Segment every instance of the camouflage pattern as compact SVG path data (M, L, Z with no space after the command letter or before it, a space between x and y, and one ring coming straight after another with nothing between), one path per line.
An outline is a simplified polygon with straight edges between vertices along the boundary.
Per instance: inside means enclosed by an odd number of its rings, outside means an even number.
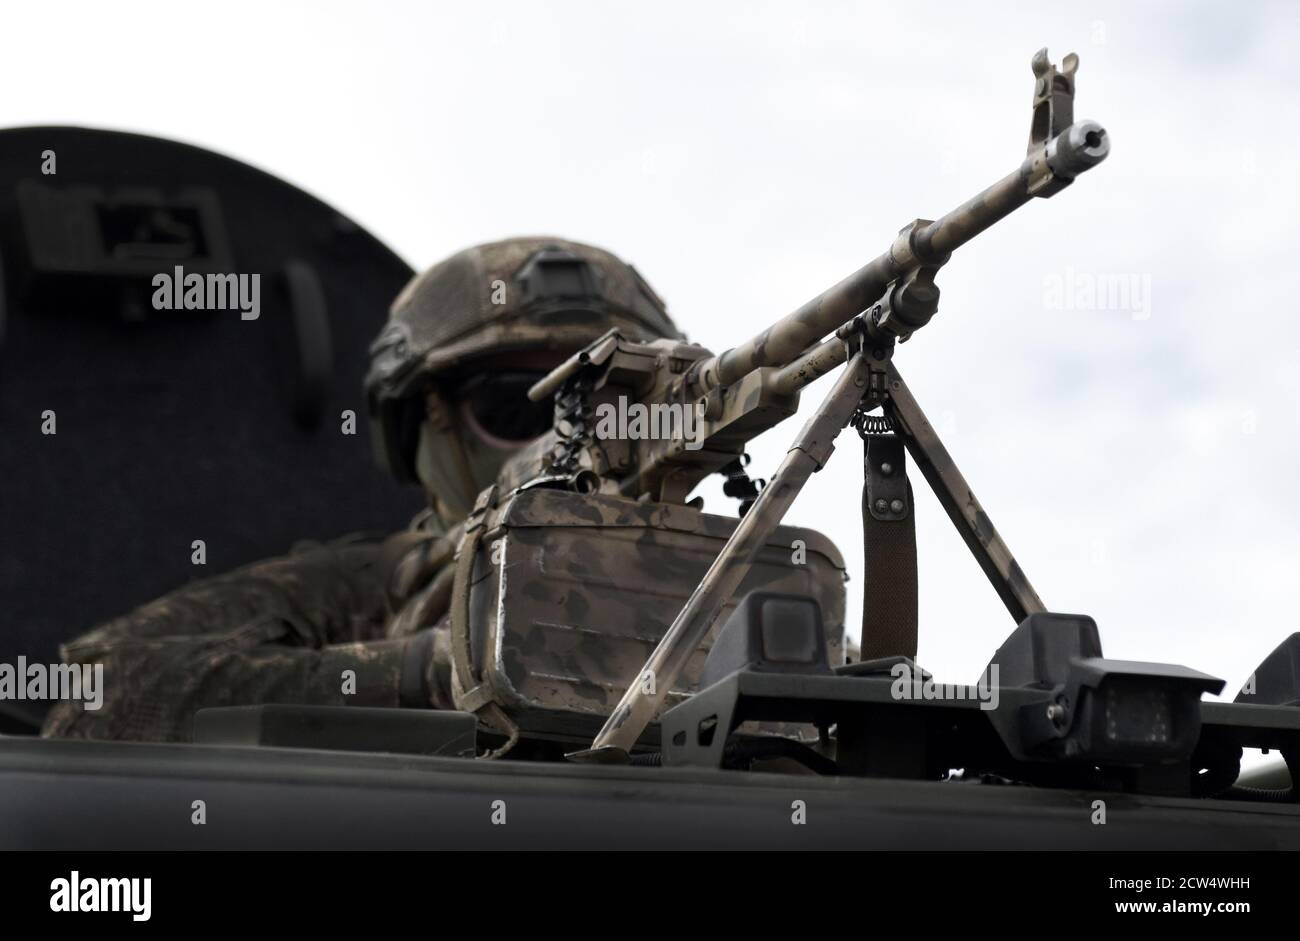
M374 538L354 537L326 545L302 544L290 554L186 585L63 646L65 661L104 664L105 699L101 710L89 711L77 702L56 704L47 718L43 734L84 738L188 741L193 712L201 707L266 703L398 706L403 659L410 637L388 636L390 619L391 546ZM355 694L344 693L343 677L346 670L356 671Z
M549 729L585 729L589 735L636 680L645 661L737 525L737 519L707 514L691 507L537 488L520 492L503 501L487 520L487 535L475 564L469 621L476 657L473 667L514 720L527 729L531 714ZM806 529L783 527L774 530L757 550L750 574L723 608L724 617L747 592L758 588L810 596L821 605L831 663L844 663L845 567L839 552L825 536ZM695 690L716 629L692 649L679 681L667 680L666 700L674 705Z
M372 368L366 387L399 396L415 373L436 377L458 364L512 349L573 349L587 344L614 326L638 339L681 336L661 300L633 267L604 249L552 236L511 238L466 249L430 268L412 280L393 303L388 325L375 342ZM559 272L554 284L543 283L544 270L538 269L553 263Z
M488 358L510 353L546 351L565 356L589 344L614 327L632 339L683 338L660 299L635 269L604 249L550 236L516 238L480 245L455 254L412 280L392 304L389 322L371 347L371 365L366 384L378 457L400 479L415 481L409 403L426 386Z

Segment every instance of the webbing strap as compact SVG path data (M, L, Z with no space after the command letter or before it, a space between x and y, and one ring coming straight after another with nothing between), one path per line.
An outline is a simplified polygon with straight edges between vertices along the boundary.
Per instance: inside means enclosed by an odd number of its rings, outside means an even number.
M454 674L453 690L457 708L475 713L480 721L506 735L507 742L497 749L477 757L483 758L497 758L508 752L518 741L519 729L495 701L492 689L477 676L473 668L471 639L470 594L474 565L483 536L484 518L495 497L495 485L480 493L467 520L456 554L450 611L451 646Z
M918 623L917 563L914 508L911 487L906 475L906 454L902 439L896 434L864 434L864 484L862 504L865 562L861 651L862 660L901 655L914 658L917 652Z

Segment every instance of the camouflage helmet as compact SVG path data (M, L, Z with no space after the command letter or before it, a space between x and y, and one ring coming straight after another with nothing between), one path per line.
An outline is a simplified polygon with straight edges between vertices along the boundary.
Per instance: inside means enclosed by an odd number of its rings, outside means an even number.
M520 237L481 245L458 252L411 280L392 304L388 323L372 345L366 388L379 461L400 480L416 482L415 453L423 411L421 394L440 381L473 370L476 362L515 351L553 351L559 356L569 355L615 327L631 339L682 338L660 299L633 267L603 249L555 237Z

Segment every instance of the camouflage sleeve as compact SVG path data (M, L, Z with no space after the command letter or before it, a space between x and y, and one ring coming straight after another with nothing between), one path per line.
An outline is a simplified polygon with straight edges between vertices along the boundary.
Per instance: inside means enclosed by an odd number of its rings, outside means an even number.
M314 544L285 556L189 584L63 646L64 661L103 665L103 705L93 710L78 702L58 702L47 719L42 734L85 738L188 741L194 710L209 706L279 703L398 706L402 655L409 638L384 639L386 569L379 542L351 540L327 545Z

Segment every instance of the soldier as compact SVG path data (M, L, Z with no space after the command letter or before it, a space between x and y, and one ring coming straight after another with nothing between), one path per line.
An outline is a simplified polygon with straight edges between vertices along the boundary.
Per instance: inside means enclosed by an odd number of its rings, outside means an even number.
M545 373L613 327L636 340L681 336L659 299L634 268L602 249L554 238L517 238L461 251L413 279L394 302L388 323L371 348L371 366L366 383L378 459L399 479L423 485L430 504L409 529L385 538L349 537L332 543L296 545L290 554L192 583L62 646L64 661L105 664L105 696L102 708L91 712L73 700L55 704L42 734L90 738L189 741L193 712L202 707L273 703L451 708L449 645L444 617L450 599L453 545L446 534L464 517L513 451L547 431L552 419L551 403L530 403L524 393Z

